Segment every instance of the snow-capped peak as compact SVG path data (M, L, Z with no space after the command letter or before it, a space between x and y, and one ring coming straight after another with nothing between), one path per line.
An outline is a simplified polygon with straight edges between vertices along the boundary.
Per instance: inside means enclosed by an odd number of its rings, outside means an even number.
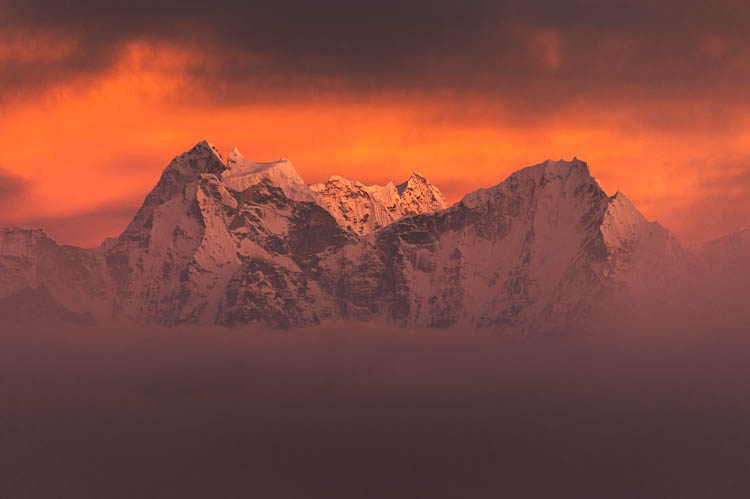
M226 168L226 164L217 148L207 141L203 139L188 151L174 158L164 170L163 175L172 172L176 172L187 179L194 180L199 175L203 173L219 174Z
M234 147L227 158L227 166L233 175L240 175L248 173L254 173L280 166L292 166L288 159L284 158L280 158L279 160L270 162L254 162L244 157L237 147Z
M485 205L489 200L505 193L534 196L543 187L548 199L575 193L581 185L589 184L597 190L601 189L589 170L585 162L575 158L571 161L560 160L554 161L549 159L539 164L523 168L514 172L502 182L492 187L478 190L465 195L461 201L465 206L474 207ZM601 191L601 197L606 198L605 193ZM554 189L550 189L551 184L558 187Z
M221 175L222 183L229 189L236 192L241 192L264 180L281 189L288 198L296 200L312 202L313 198L308 187L303 181L290 161L284 158L273 162L254 162L246 159L235 146L227 158L227 168Z
M366 234L379 229L404 216L434 212L447 206L442 194L423 177L415 172L411 175L407 181L397 186L392 182L382 185L366 185L358 181L353 181L337 175L331 176L327 182L310 185L310 189L314 194L318 203L325 208L336 218L340 225L360 235Z
M549 159L538 165L522 169L514 175L524 176L524 174L539 175L543 178L549 179L554 178L570 179L577 180L582 182L593 178L586 163L574 157L571 161L560 159L556 161Z
M424 177L417 172L415 170L406 181L396 186L397 190L400 196L406 189L411 182L412 184L419 183L428 183L425 177Z
M224 160L219 150L211 143L205 139L204 139L198 143L194 148L194 149L198 148L207 149L211 151L216 157L224 163Z
M226 324L264 323L278 327L313 324L326 319L391 320L403 325L500 327L527 330L555 329L584 316L599 301L622 291L663 283L680 258L681 250L664 228L647 220L620 191L608 197L581 160L549 161L516 172L496 186L467 195L461 203L447 209L441 192L416 171L401 184L370 185L333 175L327 182L306 187L290 162L284 159L266 163L249 161L234 147L224 163L215 148L204 140L172 161L124 234L92 250L58 246L39 229L0 229L0 300L25 288L48 287L51 299L76 312L92 312L95 316L172 324L199 322ZM711 262L736 261L735 268L747 268L750 229L706 247Z
M438 188L429 183L425 177L414 171L407 181L397 186L396 189L399 194L404 215L412 215L437 211L445 208L448 206L443 195Z
M326 183L334 184L336 183L345 185L346 186L352 188L357 184L361 184L361 182L356 181L352 181L341 176L337 175L331 175ZM323 186L326 184L320 183L316 184L311 184L310 187L313 188L313 187L318 188L319 186Z
M649 222L622 192L618 191L609 199L604 219L601 226L601 230L605 243L610 247L618 248L621 247L630 241L636 240L640 235L644 228Z

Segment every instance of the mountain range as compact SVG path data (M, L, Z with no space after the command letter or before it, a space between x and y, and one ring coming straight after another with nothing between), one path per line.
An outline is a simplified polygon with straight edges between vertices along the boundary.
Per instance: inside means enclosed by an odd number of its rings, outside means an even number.
M546 332L571 327L614 307L635 306L637 296L668 296L667 289L699 286L697 278L719 268L734 276L750 262L750 228L698 246L683 245L658 223L647 220L622 192L608 197L581 160L544 162L515 172L496 186L467 194L458 202L449 206L439 189L415 172L404 183L369 186L334 175L325 183L306 185L288 159L267 163L251 162L235 148L226 159L209 142L203 141L171 161L125 231L92 250L56 244L41 228L0 228L0 319L90 323L116 321L173 325L190 323L229 325L257 324L277 328L308 326L336 320L384 321L403 326L494 328L506 331Z

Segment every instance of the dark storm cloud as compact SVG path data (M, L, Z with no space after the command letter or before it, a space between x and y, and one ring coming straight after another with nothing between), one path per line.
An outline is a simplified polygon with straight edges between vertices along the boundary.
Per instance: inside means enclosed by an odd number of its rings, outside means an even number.
M188 71L192 82L219 99L251 98L274 91L324 94L328 92L367 93L371 92L458 91L513 100L516 105L538 111L584 98L606 107L610 100L627 93L631 98L700 97L722 90L727 100L738 95L750 72L747 65L749 8L746 2L730 1L710 5L706 2L588 1L478 1L354 2L341 0L260 2L217 1L208 5L203 2L107 2L42 0L31 2L4 2L5 33L49 34L74 43L75 49L62 60L49 64L10 60L0 78L0 85L16 90L98 73L118 60L119 50L129 41L149 41L173 44L192 51L195 57Z

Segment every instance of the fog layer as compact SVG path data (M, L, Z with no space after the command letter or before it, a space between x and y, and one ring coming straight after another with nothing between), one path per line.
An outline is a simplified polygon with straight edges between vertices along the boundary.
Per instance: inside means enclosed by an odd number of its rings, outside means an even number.
M618 320L606 328L551 337L509 337L474 331L396 330L355 324L286 332L212 328L154 329L83 327L65 329L4 327L0 336L0 496L16 498L272 498L565 497L586 498L745 497L750 446L750 367L747 361L750 344L741 323L724 324L720 330L694 320L690 327Z

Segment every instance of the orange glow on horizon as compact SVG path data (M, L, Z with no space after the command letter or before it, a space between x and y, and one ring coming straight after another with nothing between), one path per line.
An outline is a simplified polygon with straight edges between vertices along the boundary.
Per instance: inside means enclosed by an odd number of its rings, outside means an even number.
M458 201L464 193L501 182L512 171L544 160L577 157L588 162L592 173L610 195L617 189L627 194L648 218L656 219L685 240L694 241L719 235L740 224L727 215L735 210L750 214L750 200L739 206L729 206L744 193L715 181L725 174L738 173L737 162L750 156L750 134L742 129L708 135L687 129L669 131L639 121L622 105L620 114L604 116L602 111L590 109L522 123L494 102L494 107L478 97L467 96L463 102L446 95L382 95L361 100L348 96L337 101L290 96L287 102L255 102L216 106L199 99L179 98L186 84L183 70L189 55L172 48L157 48L134 44L116 69L93 82L77 82L52 90L39 99L16 99L5 104L0 129L0 169L27 180L29 188L23 201L6 206L3 223L21 223L32 218L51 219L95 211L116 203L137 207L170 159L206 137L225 154L235 145L250 159L269 160L285 157L291 159L306 182L318 182L336 174L370 183L401 181L416 169L444 191L449 201ZM716 222L712 227L688 215L699 209L708 187L729 195L725 206L715 203ZM127 219L108 231L84 236L52 234L63 243L95 244L96 240L119 233ZM728 165L717 171L704 165Z

